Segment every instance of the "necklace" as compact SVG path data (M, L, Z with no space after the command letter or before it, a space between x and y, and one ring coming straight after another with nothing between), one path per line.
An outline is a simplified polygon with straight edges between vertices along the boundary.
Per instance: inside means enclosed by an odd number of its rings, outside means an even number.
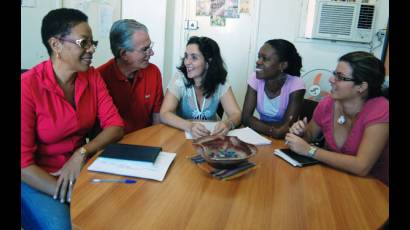
M340 115L338 119L337 118L337 123L340 125L344 125L346 123L346 119L344 115Z

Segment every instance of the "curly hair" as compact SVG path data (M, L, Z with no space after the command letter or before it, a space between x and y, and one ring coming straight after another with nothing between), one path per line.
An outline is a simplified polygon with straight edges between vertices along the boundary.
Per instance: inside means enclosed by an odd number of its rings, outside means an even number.
M358 85L363 82L367 82L368 86L368 92L367 99L382 96L382 85L384 81L385 77L385 69L384 65L381 60L380 60L370 53L362 51L357 51L348 53L339 58L339 61L343 61L348 63L352 69L352 75L354 80L354 84Z
M288 64L287 68L282 71L286 73L295 76L301 76L300 71L302 67L302 60L294 45L290 42L286 40L282 39L273 39L265 42L265 44L268 44L276 50L276 54L278 55L280 63L281 62L288 62Z
M193 44L197 44L200 51L204 57L206 62L209 66L206 72L205 76L202 80L201 85L205 97L208 98L214 93L216 89L219 84L225 84L227 76L227 71L225 68L223 60L221 56L219 47L217 43L212 39L207 37L203 37L193 36L188 40L187 45ZM186 87L192 87L194 84L194 80L187 77L187 71L186 67L184 63L184 58L182 58L181 65L177 69L181 71L184 75L187 80Z
M46 48L49 55L51 56L52 50L48 42L50 38L55 36L59 36L63 37L71 33L71 29L77 25L83 22L88 22L88 17L82 12L80 10L67 8L61 8L52 10L43 18L42 22L41 31L42 41Z

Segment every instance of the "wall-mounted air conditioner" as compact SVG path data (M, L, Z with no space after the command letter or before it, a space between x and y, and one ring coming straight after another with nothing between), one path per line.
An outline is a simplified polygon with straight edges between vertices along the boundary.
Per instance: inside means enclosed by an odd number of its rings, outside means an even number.
M309 5L307 22L309 25L309 20L312 22L310 28L307 26L305 35L308 37L322 39L348 41L353 42L370 43L372 39L375 22L376 1L374 0L339 1L325 0L309 0Z

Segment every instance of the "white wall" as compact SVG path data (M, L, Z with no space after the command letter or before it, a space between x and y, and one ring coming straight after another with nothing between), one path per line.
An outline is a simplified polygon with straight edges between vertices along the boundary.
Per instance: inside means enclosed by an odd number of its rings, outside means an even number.
M167 0L153 0L149 1L145 0L122 0L122 19L131 18L136 20L144 24L148 27L150 37L152 42L154 42L154 48L153 48L155 55L151 57L150 62L156 64L163 74L164 67L165 47L166 18Z
M343 54L357 50L364 50L369 51L369 46L352 43L303 39L298 36L302 4L308 0L259 0L261 6L254 12L259 12L259 25L256 29L256 49L252 50L249 66L254 66L259 47L267 40L274 38L282 38L293 42L303 58L303 66L302 73L317 68L334 69L338 58ZM184 7L183 0L168 1L164 0L122 0L122 18L133 18L147 25L150 32L151 40L155 43L154 50L155 54L150 60L160 68L164 78L164 86L168 85L168 80L174 74L182 56L180 52L183 39L183 33L180 26L184 19L182 18ZM21 63L21 68L29 68L38 63L42 60L48 58L45 47L41 44L40 28L41 20L31 20L42 18L49 10L54 9L60 0L43 0L37 1L37 8L22 8L21 43L22 52ZM386 28L389 14L389 0L378 0L376 16L376 30ZM381 57L383 45L374 51L376 56ZM195 5L195 0L185 0L190 1Z
M61 6L61 0L43 0L39 1L34 1L36 6L32 7L21 7L21 69L28 69L34 66L40 62L49 58L47 51L41 40L41 26L42 18L51 10L57 8Z
M260 11L260 18L259 31L257 39L258 48L267 40L275 38L281 38L291 41L296 47L302 57L303 68L302 73L318 68L322 68L332 70L336 67L337 59L344 54L350 52L359 50L370 51L368 44L353 43L349 42L309 39L304 39L299 37L299 27L302 4L306 4L307 0L261 0ZM376 10L375 31L382 29L386 29L388 21L389 11L389 0L378 0ZM381 59L383 45L373 51L375 55ZM375 41L375 46L379 43ZM256 61L256 52L254 55Z

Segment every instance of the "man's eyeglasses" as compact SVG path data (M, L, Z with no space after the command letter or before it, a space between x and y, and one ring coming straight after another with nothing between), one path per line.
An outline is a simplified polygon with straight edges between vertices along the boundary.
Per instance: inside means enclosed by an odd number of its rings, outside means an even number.
M343 76L342 75L340 72L333 71L333 75L337 81L349 81L358 82L358 80L352 78L348 78Z
M81 48L87 50L88 50L92 45L95 50L98 44L98 41L91 40L87 39L79 39L75 40L64 38L58 38L59 40L69 42L77 45Z
M148 46L142 48L142 49L136 51L138 51L145 54L149 54L149 51L150 53L153 49L154 44L153 42Z

